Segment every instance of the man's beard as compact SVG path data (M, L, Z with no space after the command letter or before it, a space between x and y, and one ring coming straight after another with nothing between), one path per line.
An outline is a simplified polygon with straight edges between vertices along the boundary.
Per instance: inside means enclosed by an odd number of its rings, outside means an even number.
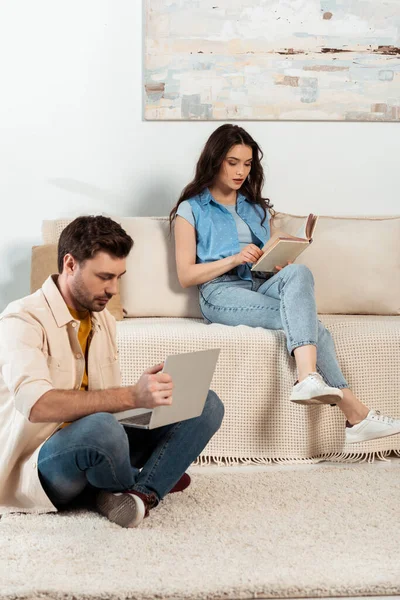
M106 306L105 304L100 304L96 301L107 298L109 301L112 296L108 294L104 294L103 296L94 296L90 295L84 283L80 277L78 279L76 276L74 283L72 290L71 290L75 301L81 308L83 310L87 310L91 312L99 312L103 311Z

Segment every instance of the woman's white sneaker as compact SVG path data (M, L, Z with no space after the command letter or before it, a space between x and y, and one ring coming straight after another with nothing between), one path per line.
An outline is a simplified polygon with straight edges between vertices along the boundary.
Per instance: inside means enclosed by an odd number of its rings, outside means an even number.
M304 380L294 385L290 398L291 401L297 404L308 405L335 404L343 398L343 393L340 389L328 386L319 374L312 372Z
M366 418L359 423L352 426L347 422L345 433L345 441L348 443L354 443L372 440L393 435L400 433L400 420L383 415L379 410L370 410Z

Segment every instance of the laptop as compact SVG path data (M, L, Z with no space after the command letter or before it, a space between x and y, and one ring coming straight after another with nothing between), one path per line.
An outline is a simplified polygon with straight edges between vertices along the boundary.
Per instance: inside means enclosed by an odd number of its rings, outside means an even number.
M151 410L143 409L133 409L113 414L122 425L144 429L152 429L200 416L203 410L219 355L221 349L211 349L207 350L167 356L162 372L170 374L174 385L172 400L172 404L167 406L159 406Z

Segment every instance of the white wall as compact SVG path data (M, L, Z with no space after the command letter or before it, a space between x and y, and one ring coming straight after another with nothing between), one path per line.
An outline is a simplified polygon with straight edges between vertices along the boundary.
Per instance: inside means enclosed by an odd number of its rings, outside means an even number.
M41 220L78 214L163 215L168 213L182 188L192 176L195 162L206 137L220 124L215 122L144 122L142 118L142 0L35 0L14 0L0 3L0 199L2 209L0 223L0 311L11 300L29 293L30 247L40 242ZM264 148L267 179L266 193L279 210L301 214L314 211L320 214L365 215L370 214L399 214L400 171L398 164L400 153L400 124L382 123L250 122L243 124Z

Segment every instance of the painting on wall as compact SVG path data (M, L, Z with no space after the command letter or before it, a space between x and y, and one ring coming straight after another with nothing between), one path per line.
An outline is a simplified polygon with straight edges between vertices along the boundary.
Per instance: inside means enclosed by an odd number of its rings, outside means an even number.
M145 0L146 25L144 87L146 120L303 120L400 121L400 0Z

